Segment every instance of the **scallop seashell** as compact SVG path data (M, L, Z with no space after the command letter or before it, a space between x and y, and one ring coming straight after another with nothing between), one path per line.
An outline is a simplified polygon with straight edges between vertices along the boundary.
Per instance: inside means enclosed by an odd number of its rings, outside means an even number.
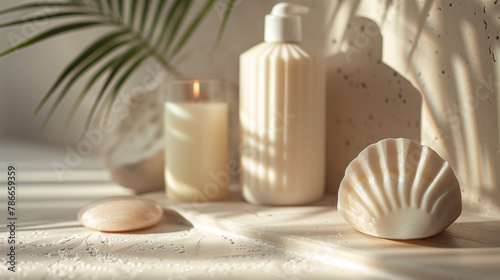
M460 216L462 210L461 193L459 183L449 163L440 157L435 151L412 140L399 138L382 140L365 148L346 168L345 175L340 185L338 196L338 210L341 216L358 231L374 236L391 239L413 239L422 238L434 235L444 230Z
M101 231L112 232L121 232L141 229L152 226L158 223L162 217L163 211L160 205L155 200L140 196L118 196L98 200L90 203L81 209L78 215L79 222L88 228Z

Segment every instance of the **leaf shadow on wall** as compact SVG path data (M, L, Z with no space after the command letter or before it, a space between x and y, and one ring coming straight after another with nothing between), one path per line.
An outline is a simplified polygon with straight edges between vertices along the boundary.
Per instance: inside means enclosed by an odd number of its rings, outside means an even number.
M396 71L382 62L382 38L379 28L376 23L368 19L360 17L353 17L349 22L343 41L338 43L343 44L342 53L326 59L327 74L326 167L326 186L327 192L336 193L347 166L365 147L385 138L407 138L420 141L420 126L421 94L409 81L404 78Z
M431 147L450 163L461 184L464 210L498 215L500 211L500 192L499 188L500 160L500 140L499 113L500 79L498 63L498 51L500 44L500 1L456 1L452 3L427 0L422 7L417 1L408 1L399 14L404 17L407 30L412 30L411 48L407 52L407 63L410 71L417 74L415 83L422 91L424 99L422 114L422 143Z

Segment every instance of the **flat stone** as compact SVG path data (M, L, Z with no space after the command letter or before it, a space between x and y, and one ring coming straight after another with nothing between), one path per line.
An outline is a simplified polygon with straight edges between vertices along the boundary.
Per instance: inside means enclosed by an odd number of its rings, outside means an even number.
M100 231L109 232L121 232L137 230L152 226L158 223L161 219L163 215L163 210L157 202L148 198L140 196L116 196L97 200L83 207L78 214L78 219L81 224L88 228Z

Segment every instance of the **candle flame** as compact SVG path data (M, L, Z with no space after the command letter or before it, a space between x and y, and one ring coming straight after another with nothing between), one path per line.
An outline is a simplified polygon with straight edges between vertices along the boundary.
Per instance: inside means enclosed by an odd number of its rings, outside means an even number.
M197 80L195 80L193 84L193 91L194 97L196 100L199 99L200 92L200 88L199 81Z

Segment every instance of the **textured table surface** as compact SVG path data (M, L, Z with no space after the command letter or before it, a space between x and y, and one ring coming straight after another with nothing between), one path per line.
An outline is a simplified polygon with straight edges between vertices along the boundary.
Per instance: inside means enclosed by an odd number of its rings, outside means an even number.
M375 238L356 232L339 216L335 208L336 197L329 195L313 205L296 207L276 207L251 205L241 200L237 186L233 186L230 198L225 201L205 204L182 203L168 200L163 192L146 194L163 205L165 216L157 226L140 231L123 234L102 233L87 229L78 224L77 213L86 203L104 197L133 193L109 181L106 171L101 168L91 168L88 162L64 174L64 179L60 181L51 167L52 162L63 159L65 153L53 156L48 148L42 150L52 159L44 166L43 155L33 160L22 152L37 154L37 148L22 149L16 146L19 153L10 153L0 146L2 170L12 163L18 167L16 239L16 272L8 272L9 230L5 225L0 231L0 279L264 279L399 279L404 278L427 279L491 279L500 275L500 217L485 217L464 213L446 232L427 239L411 241L394 241ZM7 192L0 194L0 205L7 206ZM0 218L7 225L7 212L2 209ZM0 181L5 191L6 171Z

